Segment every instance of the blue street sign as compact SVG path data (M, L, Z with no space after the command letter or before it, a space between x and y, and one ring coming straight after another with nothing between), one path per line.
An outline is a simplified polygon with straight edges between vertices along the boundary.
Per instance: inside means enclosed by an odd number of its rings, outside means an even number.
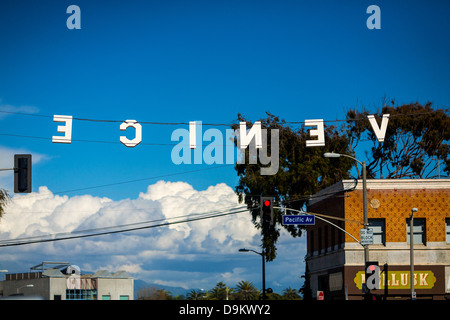
M315 216L313 215L283 215L282 218L283 216L282 224L285 225L315 225Z

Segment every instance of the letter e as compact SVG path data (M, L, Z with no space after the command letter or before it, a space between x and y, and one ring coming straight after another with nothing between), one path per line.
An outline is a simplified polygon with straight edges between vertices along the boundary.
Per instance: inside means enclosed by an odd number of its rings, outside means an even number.
M56 115L54 115L53 121L56 122L62 122L66 125L61 126L57 126L57 132L60 133L64 133L64 136L53 136L52 139L52 143L65 143L70 144L71 142L72 130L72 116Z

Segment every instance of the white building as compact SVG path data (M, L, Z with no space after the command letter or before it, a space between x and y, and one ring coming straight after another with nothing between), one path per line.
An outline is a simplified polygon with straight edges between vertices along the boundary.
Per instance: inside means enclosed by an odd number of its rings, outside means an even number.
M5 280L0 283L0 292L4 297L13 296L25 296L39 297L49 300L134 300L134 280L127 272L123 271L112 273L105 270L100 270L93 274L82 274L77 266L71 265L69 263L49 262L44 262L36 266L32 267L28 273L5 274Z

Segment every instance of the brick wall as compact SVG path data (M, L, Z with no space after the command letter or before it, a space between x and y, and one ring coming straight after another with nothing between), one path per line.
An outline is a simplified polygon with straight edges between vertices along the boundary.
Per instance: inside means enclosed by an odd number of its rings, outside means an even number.
M411 213L411 208L415 207L419 210L414 215L415 218L426 218L426 242L442 241L446 241L446 236L445 219L450 217L450 189L408 189L374 190L368 189L367 197L368 199L368 218L384 218L386 229L386 242L406 242L406 222ZM348 193L348 197L345 198L345 207L346 219L358 220L363 221L362 190L357 190ZM361 225L353 223L345 222L345 229L359 239ZM345 241L351 242L353 239L347 235Z

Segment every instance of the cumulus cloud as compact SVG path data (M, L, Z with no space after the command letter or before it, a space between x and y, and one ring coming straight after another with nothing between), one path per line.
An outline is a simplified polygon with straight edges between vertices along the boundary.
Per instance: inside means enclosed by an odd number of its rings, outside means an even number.
M259 233L252 224L250 215L245 212L227 216L160 227L112 235L3 248L3 257L13 257L15 264L10 269L21 264L22 270L45 260L66 260L79 266L84 270L94 271L104 268L114 271L121 269L129 271L139 278L152 282L190 287L198 287L207 281L217 282L225 275L227 279L236 278L243 271L237 266L226 267L224 260L229 255L236 256L239 248L251 246L259 248ZM150 186L135 199L114 200L86 195L70 197L66 195L55 195L46 187L40 187L38 192L24 195L15 195L6 208L6 212L0 223L0 240L14 239L66 232L74 232L116 226L130 225L147 221L167 221L182 216L194 217L201 214L230 209L239 205L236 195L230 187L225 184L219 184L200 191L195 190L189 183L160 181ZM0 261L0 265L11 262Z

